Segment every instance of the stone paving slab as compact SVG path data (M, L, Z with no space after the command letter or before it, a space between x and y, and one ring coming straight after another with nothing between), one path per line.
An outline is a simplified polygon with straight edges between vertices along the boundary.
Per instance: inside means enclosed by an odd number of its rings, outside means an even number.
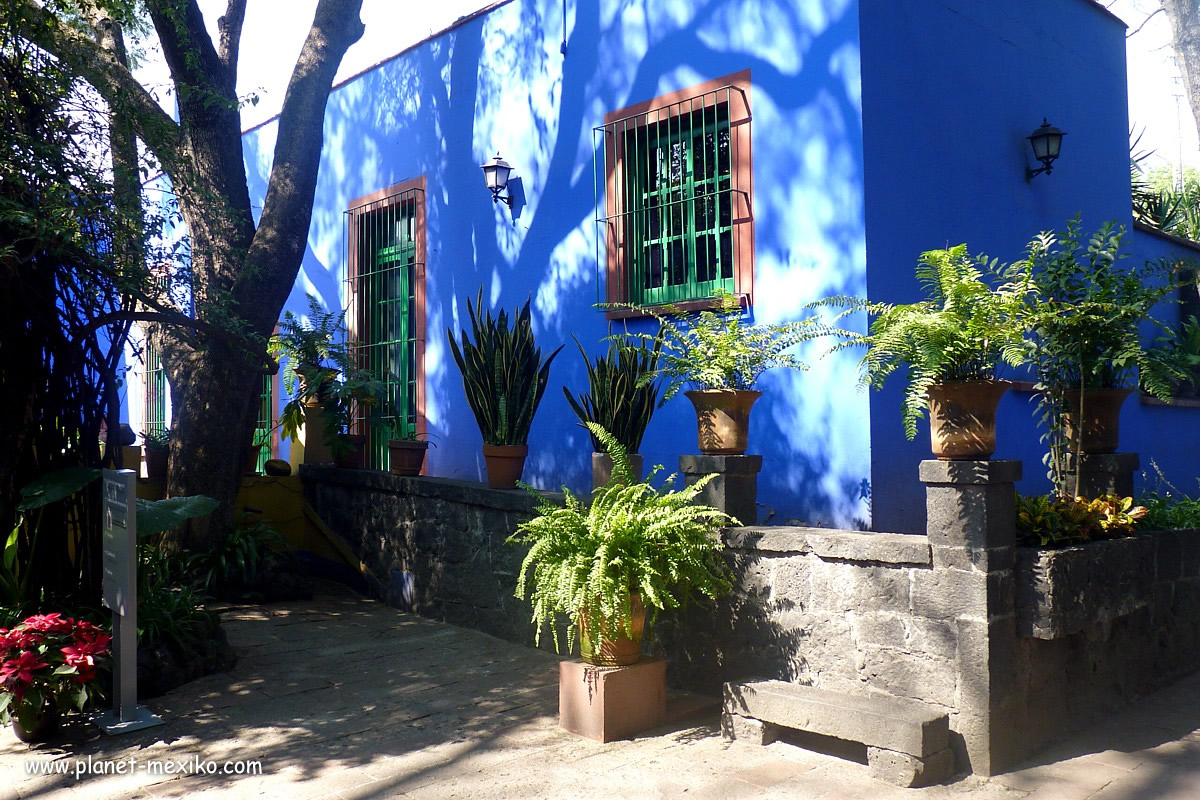
M417 617L338 591L310 602L226 610L222 615L240 663L232 673L208 676L149 703L168 725L108 739L86 725L73 725L53 745L30 750L6 730L0 733L0 800L73 800L283 797L288 800L406 798L781 798L821 800L954 800L1167 800L1200 798L1200 676L1192 677L1113 716L1106 724L1057 745L1018 770L987 780L972 777L925 789L905 790L871 780L867 766L779 742L763 748L721 740L716 714L605 745L566 733L557 726L557 658L552 654ZM149 774L144 767L153 759L175 762L261 761L261 775ZM27 775L25 764L52 761L69 766L90 756L96 763L135 759L140 770L128 775Z

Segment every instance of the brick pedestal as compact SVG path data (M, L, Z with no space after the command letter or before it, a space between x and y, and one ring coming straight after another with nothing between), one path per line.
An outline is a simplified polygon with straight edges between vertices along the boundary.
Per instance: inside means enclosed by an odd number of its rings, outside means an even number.
M568 731L601 742L608 742L629 737L663 724L666 717L666 661L652 658L626 667L597 667L577 660L560 662L560 725Z
M1113 494L1123 497L1133 495L1133 477L1140 464L1138 453L1086 454L1080 458L1068 453L1065 473L1067 490L1089 499L1108 494ZM1082 467L1080 480L1076 491L1076 473Z
M696 502L716 508L734 517L745 527L757 524L757 476L762 466L762 455L723 456L705 455L686 455L679 458L680 469L689 487L706 475L714 473L718 476L707 484L697 498Z

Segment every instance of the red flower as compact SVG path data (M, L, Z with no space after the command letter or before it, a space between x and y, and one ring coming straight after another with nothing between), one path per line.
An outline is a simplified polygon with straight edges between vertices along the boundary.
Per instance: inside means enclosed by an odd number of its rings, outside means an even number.
M50 614L40 615L34 615L23 621L22 626L31 630L49 633L69 633L76 625L76 620L62 617L61 613L55 612Z
M21 653L16 657L0 665L0 683L28 683L32 682L35 670L49 666L37 653L26 651Z

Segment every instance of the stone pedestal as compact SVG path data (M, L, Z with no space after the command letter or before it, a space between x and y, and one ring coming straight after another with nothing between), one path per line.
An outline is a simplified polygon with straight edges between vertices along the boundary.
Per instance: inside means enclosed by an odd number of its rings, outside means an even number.
M621 667L599 667L575 660L560 662L560 725L568 731L601 742L608 742L629 737L663 724L666 717L666 661L661 659L645 659L633 665Z
M1113 494L1123 497L1133 495L1133 477L1140 464L1138 453L1086 454L1080 458L1068 452L1065 473L1067 490L1090 500L1102 495ZM1076 491L1076 474L1081 474Z
M988 777L1007 766L1020 751L1020 728L1011 724L1017 699L1013 682L1016 669L1016 634L1014 565L1015 531L1015 482L1021 478L1021 461L922 461L918 475L927 486L927 532L932 552L934 586L956 630L955 665L958 701L953 747L962 767Z
M679 458L680 469L689 487L706 475L715 473L717 477L711 480L697 497L697 502L716 508L734 517L744 526L754 526L757 522L757 476L762 466L762 455L686 455Z

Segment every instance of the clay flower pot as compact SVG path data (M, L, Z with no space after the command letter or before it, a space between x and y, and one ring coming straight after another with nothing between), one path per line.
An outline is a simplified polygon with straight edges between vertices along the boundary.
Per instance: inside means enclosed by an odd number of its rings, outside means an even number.
M1127 397L1133 392L1129 388L1085 389L1083 396L1083 418L1081 447L1083 454L1105 454L1117 452L1119 444L1119 424L1121 407ZM1075 419L1079 416L1080 390L1067 390L1065 394L1064 424L1068 450L1074 452L1077 444L1076 439L1079 434L1075 426Z
M593 452L592 457L592 485L594 489L608 484L611 478L613 467L612 460L607 453ZM638 453L627 453L631 464L634 480L640 480L643 475L643 456Z
M390 470L392 474L403 476L418 476L421 472L428 447L428 441L391 439L388 441Z
M41 743L49 740L58 729L60 718L60 714L57 706L49 705L44 707L42 711L36 715L33 725L29 728L24 727L16 714L12 718L12 725L14 733L20 741L30 744Z
M168 467L168 449L160 447L145 448L145 458L147 479L159 481L165 480Z
M627 666L638 662L641 657L641 645L645 627L646 611L639 595L631 595L631 629L632 637L625 636L625 631L621 630L619 636L613 637L606 636L603 645L595 650L584 618L580 617L580 656L583 661L596 666ZM610 633L605 624L605 634Z
M505 489L511 489L516 488L516 483L520 479L528 452L528 446L524 444L518 445L494 445L484 444L483 448L487 477L487 483L490 488Z
M361 469L365 468L367 436L360 434L351 434L344 437L349 441L352 448L349 452L334 458L335 465L342 468Z
M763 393L756 390L720 390L696 390L684 392L693 404L697 413L699 447L702 454L711 455L743 455L748 447L748 429L751 407Z
M1010 382L989 380L945 383L930 386L927 393L929 411L932 453L938 460L985 460L995 451L995 414L1000 398L1010 387Z

